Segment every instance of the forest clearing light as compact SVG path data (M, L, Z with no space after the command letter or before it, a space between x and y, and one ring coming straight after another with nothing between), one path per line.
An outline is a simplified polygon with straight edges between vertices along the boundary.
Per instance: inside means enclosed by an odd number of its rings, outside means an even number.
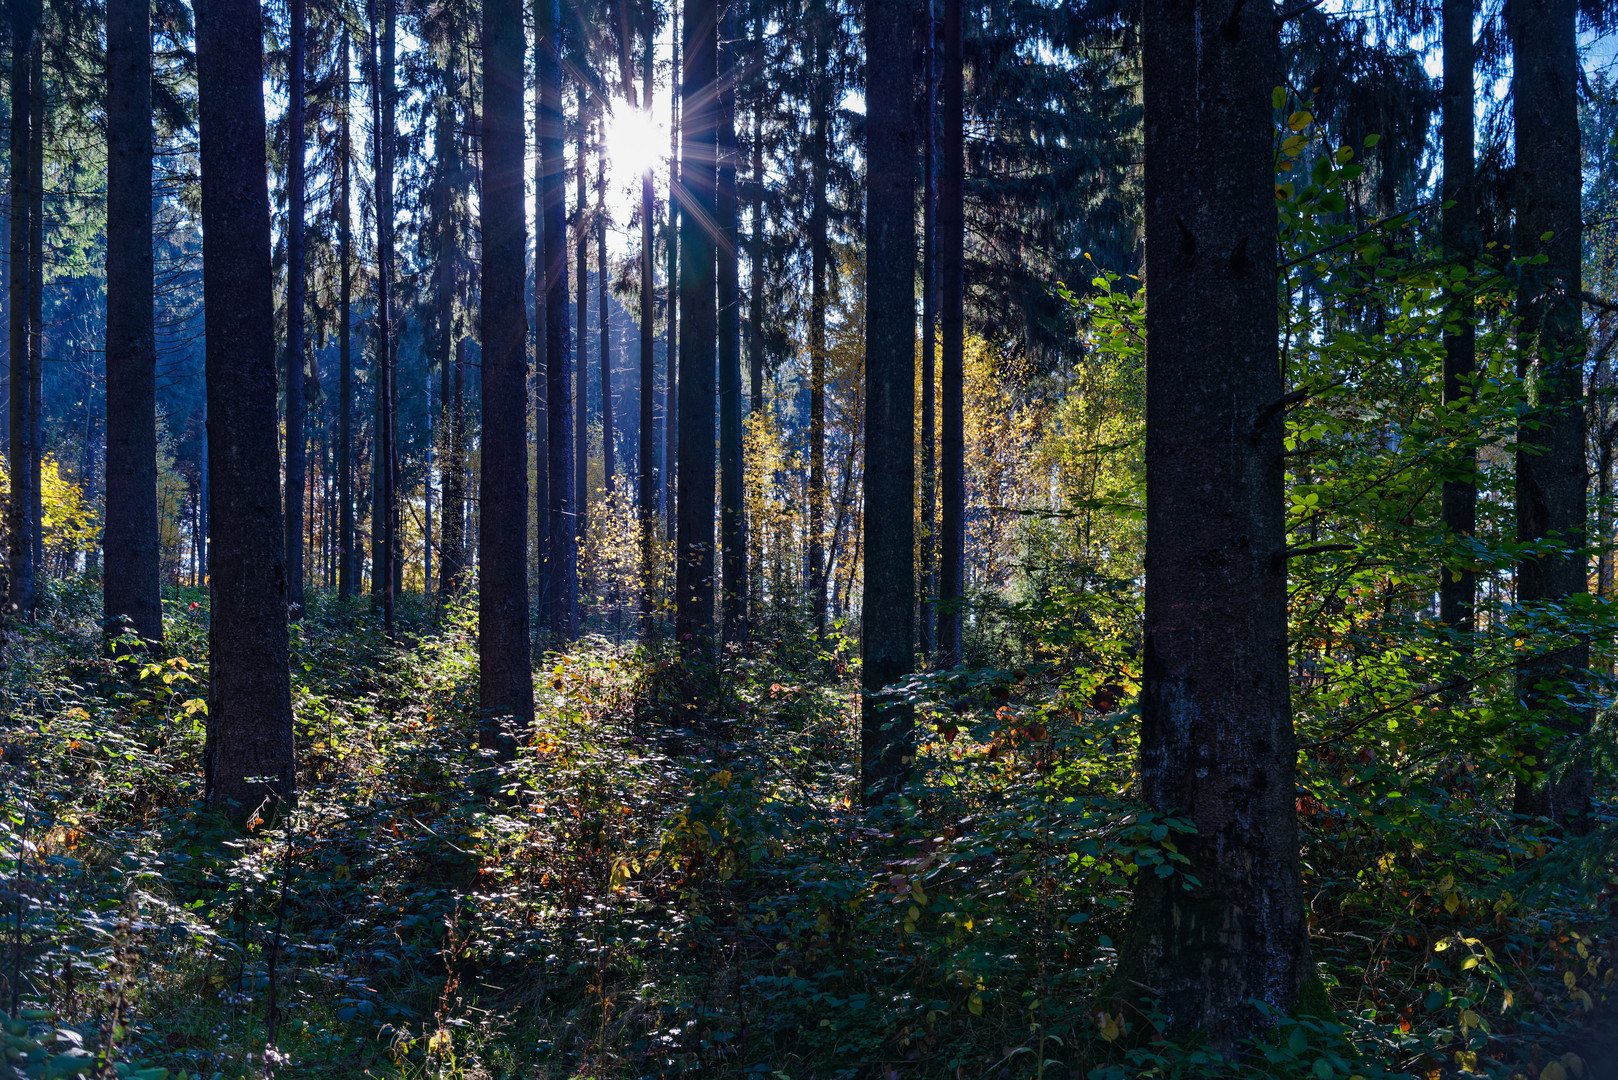
M611 165L613 187L633 186L638 193L640 177L647 168L658 169L662 165L667 152L668 134L666 126L643 109L633 108L626 99L618 98L611 103L605 138L606 151Z

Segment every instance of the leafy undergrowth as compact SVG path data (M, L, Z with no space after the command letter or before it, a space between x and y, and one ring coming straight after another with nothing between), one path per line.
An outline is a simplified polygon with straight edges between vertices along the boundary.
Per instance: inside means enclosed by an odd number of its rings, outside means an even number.
M537 667L538 721L516 764L501 768L475 748L476 664L470 611L403 610L404 636L389 645L366 608L317 597L295 635L293 664L302 796L290 816L238 825L199 806L205 687L205 596L171 594L166 652L143 662L100 658L90 590L68 587L53 599L55 614L7 642L3 840L6 940L0 1037L34 1076L115 1067L132 1075L331 1077L1171 1077L1582 1076L1584 1061L1567 1054L1607 997L1618 963L1613 887L1599 836L1580 852L1513 819L1461 751L1415 771L1361 745L1309 756L1300 797L1315 954L1336 1019L1286 1018L1238 1061L1152 1037L1148 1021L1115 1009L1110 981L1133 876L1182 872L1173 841L1186 823L1152 817L1130 801L1133 684L1126 650L1101 650L1087 667L959 672L913 683L929 732L910 796L871 813L859 809L854 774L856 697L837 661L789 647L734 654L708 674L655 650L589 640ZM695 716L682 708L700 676L714 705Z

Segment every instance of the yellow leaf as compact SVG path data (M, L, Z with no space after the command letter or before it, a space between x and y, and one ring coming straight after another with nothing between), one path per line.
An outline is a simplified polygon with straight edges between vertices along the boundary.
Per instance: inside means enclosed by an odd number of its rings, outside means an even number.
M971 1014L978 1016L982 1015L983 1009L983 1004L981 994L974 993L969 996L968 1007Z
M1565 986L1570 990L1574 988L1577 982L1576 975L1571 971L1564 972L1563 981Z
M1445 898L1443 906L1447 912L1454 913L1460 905L1460 900L1458 894L1454 892L1450 892Z
M1463 1032L1471 1028L1478 1027L1482 1021L1480 1017L1474 1010L1468 1009L1463 1011L1460 1017Z
M1582 1078L1585 1073L1585 1065L1583 1059L1576 1054L1570 1052L1562 1055L1560 1062L1566 1070L1575 1077Z
M1287 120L1287 127L1294 132L1300 131L1311 123L1313 118L1311 114L1306 111L1297 111L1290 115Z
M1568 1080L1566 1069L1558 1062L1550 1062L1540 1071L1539 1080Z
M1104 1010L1097 1014L1097 1025L1103 1039L1108 1042L1115 1041L1122 1032L1119 1025L1115 1019Z

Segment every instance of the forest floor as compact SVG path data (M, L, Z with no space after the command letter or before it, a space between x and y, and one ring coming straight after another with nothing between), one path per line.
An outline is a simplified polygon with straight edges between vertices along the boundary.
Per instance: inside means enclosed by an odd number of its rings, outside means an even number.
M399 641L385 642L367 608L316 597L294 637L294 687L301 769L299 807L281 820L232 822L199 806L207 660L205 595L172 594L165 652L144 662L101 658L89 583L58 586L49 616L6 642L0 807L0 900L11 915L0 975L33 1018L12 1041L58 1030L60 1067L110 1049L117 1059L204 1076L510 1078L619 1077L1318 1077L1614 1077L1615 1040L1591 1037L1618 971L1618 894L1607 828L1593 841L1567 844L1510 815L1464 754L1415 765L1314 754L1300 779L1313 948L1335 1015L1287 1017L1236 1060L1153 1036L1148 1017L1115 1008L1109 988L1134 876L1180 874L1173 842L1184 823L1151 816L1131 800L1134 722L1124 686L1058 664L952 673L912 685L928 733L909 797L868 813L855 798L856 689L843 659L816 648L789 617L758 627L770 648L732 654L712 673L697 673L659 650L594 638L544 657L536 673L540 717L516 764L499 768L475 747L476 660L471 613L403 607ZM707 684L709 707L687 711L696 679Z

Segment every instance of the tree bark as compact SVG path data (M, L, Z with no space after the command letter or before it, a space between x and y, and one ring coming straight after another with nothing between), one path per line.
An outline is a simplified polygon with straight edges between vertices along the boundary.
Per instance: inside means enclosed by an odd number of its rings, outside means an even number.
M610 496L614 490L615 459L611 364L611 341L609 299L609 272L607 252L605 123L607 118L603 114L601 122L601 137L597 143L597 194L595 218L595 230L597 262L597 319L599 335L601 414L603 438L603 495Z
M30 210L29 224L28 299L30 328L28 405L31 452L31 553L36 575L44 573L42 484L43 454L43 241L43 153L46 136L45 120L46 116L43 74L43 40L31 55L32 91L30 96L34 137L30 143L28 163Z
M535 453L535 490L532 497L535 515L534 581L535 609L543 627L549 620L550 590L550 529L549 520L550 490L546 360L547 320L544 193L546 172L543 101L541 87L536 86L534 122L535 134L534 186L536 203L534 247L535 252L534 287L534 358L532 410ZM546 5L550 0L534 0L534 68L537 80L544 67Z
M714 219L716 214L717 32L715 0L684 0L682 100L684 106L679 185L684 194L679 233L679 358L676 574L676 637L689 652L705 656L714 644L715 498L715 355L717 328Z
M810 368L808 524L808 571L813 623L817 637L824 636L826 628L827 584L825 557L825 493L826 477L825 388L827 276L829 256L828 217L829 97L826 44L828 15L824 0L814 0L809 14L814 58L811 110L811 206L810 227L811 267L811 301L809 331Z
M924 63L922 98L919 111L923 149L922 264L921 429L920 522L918 584L919 597L919 651L929 662L936 657L933 574L936 506L936 358L938 305L937 301L936 214L937 141L936 137L937 47L933 0L925 0L922 48Z
M1271 92L1278 60L1273 10L1235 0L1186 5L1176 0L1147 0L1143 18L1147 309L1147 531L1140 773L1143 799L1154 814L1188 817L1197 831L1175 838L1198 882L1142 872L1137 881L1129 945L1120 970L1118 999L1133 1020L1142 986L1170 1032L1200 1032L1225 1050L1271 1022L1254 1000L1289 1014L1310 971L1294 808L1296 743L1291 722L1286 651L1287 616L1282 418L1264 406L1282 396L1275 292L1277 220L1273 191Z
M463 583L466 560L465 517L466 423L463 379L458 377L456 307L460 253L458 225L455 216L461 206L457 197L462 167L454 95L459 76L458 51L452 43L436 125L436 144L440 175L439 252L436 270L437 348L439 356L445 451L441 463L443 494L441 513L440 598L446 604L454 599Z
M163 639L157 499L152 161L150 0L109 0L107 11L107 274L106 373L107 445L103 576L105 631L110 637L130 631L149 643Z
M304 76L306 24L305 0L289 0L287 201L288 205L285 378L286 405L285 534L290 618L301 618L304 601L304 499L306 484L304 322L305 318L304 239L305 199L305 109Z
M1519 293L1519 376L1534 379L1534 398L1519 423L1516 462L1518 540L1523 543L1548 542L1551 549L1525 557L1518 567L1517 601L1525 609L1561 603L1587 592L1585 418L1583 407L1582 241L1580 151L1577 98L1579 76L1574 0L1524 0L1512 9L1513 107L1516 138L1514 256L1520 260L1543 255L1547 262L1527 268ZM1591 716L1582 699L1582 677L1589 665L1589 645L1575 641L1546 656L1528 658L1518 668L1519 696L1539 722L1540 736L1522 748L1532 768L1544 774L1548 756L1558 758L1573 735L1589 730ZM1559 776L1517 783L1513 805L1518 813L1547 817L1582 834L1591 827L1592 778L1587 762L1577 762Z
M18 0L11 5L12 35L10 174L9 410L10 424L9 469L11 486L8 508L8 610L31 619L37 602L32 537L34 459L37 449L33 444L29 405L31 379L30 318L30 220L34 204L29 191L31 148L34 141L32 59L39 46L40 5L37 0Z
M940 511L936 622L936 663L940 668L952 668L963 661L961 604L964 598L965 536L964 399L964 99L963 14L961 0L944 0L941 137L936 219L936 250L941 330L939 499Z
M481 219L482 255L480 323L483 348L479 545L479 597L480 747L493 750L502 761L515 756L517 740L534 719L527 583L527 407L525 261L527 244L524 200L523 41L522 0L484 0L482 19L483 94Z
M561 0L538 0L544 11L539 76L542 163L545 171L542 192L544 256L546 398L547 418L550 634L558 641L570 640L575 634L577 579L574 515L573 432L570 358L571 338L567 289L567 241L560 50Z
M862 668L861 777L863 802L874 804L901 789L915 755L913 716L907 706L884 696L882 691L914 669L914 534L915 278L916 262L914 214L919 150L913 107L914 77L912 5L906 0L866 0L867 90L866 273L864 532L865 568L861 623Z
M338 483L339 489L338 598L349 601L356 595L357 557L353 464L352 278L353 262L350 192L352 147L350 128L350 94L345 77L343 84L338 154L339 184L336 209L340 255L338 319L339 393ZM343 30L340 61L346 73L349 61L349 32L346 24Z
M386 633L391 637L394 629L396 459L394 437L392 293L393 250L394 72L394 0L383 0L382 29L378 43L376 0L370 0L373 75L372 100L374 127L373 147L377 214L377 304L376 317L375 394L372 542L372 595L381 605Z
M654 214L654 181L652 168L649 163L642 176L641 195L640 320L640 361L638 467L638 501L641 553L640 580L641 629L644 636L650 636L653 626L652 580L655 568L656 495L657 488L655 403L656 385L655 345ZM642 97L648 121L652 115L655 63L655 6L647 0L641 17L645 50Z
M676 539L676 478L678 470L679 322L678 310L680 218L680 151L681 131L680 114L683 73L681 46L680 3L670 2L671 50L669 202L666 229L667 280L666 287L666 330L667 338L664 379L664 447L661 483L666 537L671 542Z
M286 572L279 484L277 365L266 163L261 7L253 0L197 0L195 7L201 186L210 495L210 682L204 762L208 800L233 803L248 812L268 801L291 801L296 787L286 613Z
M588 461L589 457L588 390L588 351L589 245L591 229L590 210L587 195L587 167L590 123L588 93L582 82L578 92L578 117L576 167L575 173L577 212L575 239L576 251L575 257L577 321L574 403L575 455L574 471L575 541L581 557L588 539L589 517ZM582 620L582 609L575 618ZM577 603L582 607L582 595Z
M747 547L743 499L741 355L737 199L735 51L737 3L726 4L722 45L719 49L716 205L718 237L717 264L717 361L718 365L721 487L720 508L722 562L722 629L724 641L741 641L746 635L747 598Z
M1443 240L1448 258L1463 260L1469 268L1476 253L1474 174L1474 13L1472 0L1444 0L1442 12L1444 70L1442 112L1443 171ZM1450 464L1454 474L1444 481L1441 495L1443 523L1452 540L1473 537L1476 527L1476 451L1466 413L1475 400L1475 388L1468 383L1475 371L1476 343L1469 282L1446 297L1446 322L1456 326L1457 332L1444 335L1443 402L1450 414L1450 424L1464 448ZM1440 569L1440 620L1466 637L1475 630L1476 574L1465 557Z

